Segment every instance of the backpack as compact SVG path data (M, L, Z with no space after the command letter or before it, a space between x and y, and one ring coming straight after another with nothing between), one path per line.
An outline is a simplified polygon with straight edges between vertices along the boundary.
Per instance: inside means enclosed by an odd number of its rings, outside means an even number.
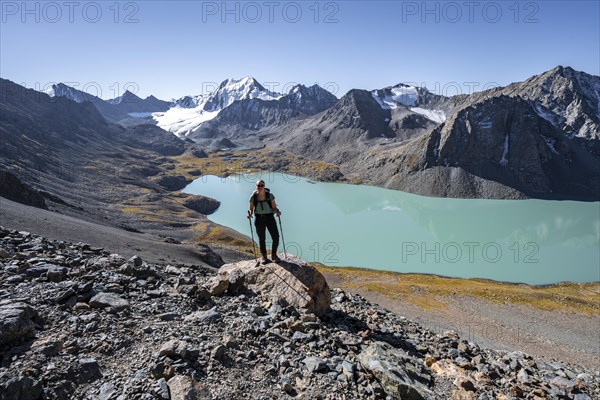
M269 189L265 187L265 200L258 200L258 193L255 192L253 195L253 201L255 211L258 203L267 203L269 209L273 210L270 203L272 199L271 198L271 194Z

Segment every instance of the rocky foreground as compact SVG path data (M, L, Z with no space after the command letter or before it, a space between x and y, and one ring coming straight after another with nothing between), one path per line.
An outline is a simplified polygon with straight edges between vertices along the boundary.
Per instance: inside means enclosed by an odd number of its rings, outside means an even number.
M244 399L300 398L345 399L591 399L600 398L600 373L556 361L543 361L522 353L485 350L450 331L438 335L355 295L328 288L320 274L300 260L291 258L281 265L272 264L256 267L253 260L226 265L218 271L201 266L148 264L138 257L127 259L81 243L74 244L50 240L24 232L12 231L0 227L0 399Z

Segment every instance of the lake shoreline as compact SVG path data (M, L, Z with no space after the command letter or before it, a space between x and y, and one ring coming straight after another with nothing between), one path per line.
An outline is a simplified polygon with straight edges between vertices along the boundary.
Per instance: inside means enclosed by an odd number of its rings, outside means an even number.
M493 200L427 198L417 195L365 185L315 184L305 177L263 172L239 172L227 176L203 175L185 187L182 192L215 198L221 203L216 212L208 217L213 222L250 236L247 221L239 216L247 206L247 199L257 179L264 179L274 192L279 206L283 208L283 220L289 252L306 260L333 266L342 265L405 273L423 273L449 277L472 278L535 285L551 285L561 282L597 282L600 278L591 266L600 263L597 251L599 218L595 205L579 202L562 203L533 199L526 203ZM305 207L313 207L308 215ZM296 201L304 196L307 201Z

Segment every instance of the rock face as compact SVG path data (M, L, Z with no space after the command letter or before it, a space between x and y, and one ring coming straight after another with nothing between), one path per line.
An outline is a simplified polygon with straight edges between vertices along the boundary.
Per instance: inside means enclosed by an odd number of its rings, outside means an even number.
M383 169L396 168L396 172L385 178L388 186L423 194L434 194L440 196L456 196L460 191L473 193L473 197L495 197L510 198L519 197L518 192L527 197L548 198L559 198L563 196L586 199L600 198L600 165L596 156L590 153L580 141L571 139L548 121L537 114L531 103L518 97L499 95L466 106L454 114L441 126L405 146L404 153ZM420 178L428 184L418 183ZM439 173L439 179L434 178Z
M422 88L412 88L401 85L376 91L351 90L326 112L289 123L274 133L271 139L273 144L312 160L321 160L335 164L346 177L355 177L366 183L428 196L479 198L533 198L599 200L600 194L600 78L567 68L557 68L523 82L472 94L447 97L433 95Z
M256 260L247 260L232 264L223 265L219 270L218 275L209 282L209 290L212 295L220 295L227 291L234 292L244 289L268 297L275 303L282 303L301 309L306 312L320 316L329 311L331 300L330 290L325 279L322 274L302 260L293 256L289 257L278 264L272 263L256 267Z
M39 192L27 186L15 175L7 171L0 170L0 196L28 205L44 209L48 209L47 208L43 195Z
M292 88L289 93L280 100L280 102L285 103L291 108L299 111L307 115L313 115L324 111L334 105L338 99L332 94L326 90L315 84L309 87L302 85L297 85Z
M412 400L420 400L433 398L433 394L429 391L428 386L431 382L431 377L425 368L421 365L415 365L407 354L402 349L396 349L387 343L381 342L377 342L372 344L360 353L358 357L362 367L374 375L382 386L385 393L393 398Z
M537 111L544 116L567 134L589 139L600 139L600 108L599 110L600 77L577 71L569 67L558 66L553 69L544 73L534 76L523 82L514 83L503 89L504 93L518 95L535 102Z

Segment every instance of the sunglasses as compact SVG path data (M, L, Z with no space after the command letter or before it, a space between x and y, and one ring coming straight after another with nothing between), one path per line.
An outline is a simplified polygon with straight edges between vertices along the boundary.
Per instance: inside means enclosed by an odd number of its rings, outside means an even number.
M263 187L266 185L262 184L259 184L255 186L259 187Z

